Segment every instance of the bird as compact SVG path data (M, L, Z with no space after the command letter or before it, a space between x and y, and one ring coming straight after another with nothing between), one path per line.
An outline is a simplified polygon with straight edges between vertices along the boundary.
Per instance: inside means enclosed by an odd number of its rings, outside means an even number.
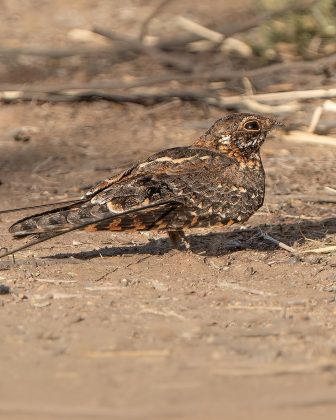
M208 130L190 145L162 150L137 163L125 170L98 183L77 200L63 202L61 206L26 217L13 224L8 230L16 240L33 236L33 241L21 247L5 253L0 257L12 254L35 244L72 231L81 229L90 232L105 230L116 232L127 231L146 231L167 232L175 248L189 249L189 243L185 235L185 230L226 226L247 221L263 204L265 195L265 173L259 151L271 129L282 124L275 119L267 116L249 113L230 113L217 120Z

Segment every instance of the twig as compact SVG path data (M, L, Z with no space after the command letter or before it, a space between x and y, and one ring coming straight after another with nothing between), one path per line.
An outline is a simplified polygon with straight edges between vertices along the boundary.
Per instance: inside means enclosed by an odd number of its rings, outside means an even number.
M320 145L336 146L336 138L328 136L320 135L309 133L302 131L292 131L290 134L286 134L280 137L284 140L299 143L307 143L311 144Z
M37 93L33 93L22 91L5 91L0 94L0 100L6 103L21 101L56 102L65 102L88 101L105 100L117 103L135 103L145 105L152 105L158 103L164 102L178 98L185 101L197 101L204 102L210 105L218 107L222 109L246 109L258 112L280 114L297 110L297 104L291 104L274 106L265 104L261 104L256 101L243 96L237 102L237 97L218 98L216 91L200 91L179 90L159 93L140 92L135 94L119 94L95 91L87 91L76 93L72 92L56 93L47 93L43 92Z
M255 69L247 70L239 70L229 71L223 70L195 72L191 74L173 74L169 73L161 76L145 78L140 78L136 81L126 82L122 80L82 83L72 83L57 85L35 86L11 84L0 84L0 91L19 91L24 89L27 92L57 92L66 90L89 89L127 89L144 86L149 86L174 81L183 82L204 81L211 82L242 79L244 77L252 78L262 76L266 74L286 71L291 70L305 70L306 74L310 70L314 71L323 65L335 63L336 59L336 54L332 54L312 61L302 61L287 63L280 63L269 65ZM272 97L272 100L286 100L293 99L293 94L289 97ZM30 54L28 50L20 50L15 54ZM110 53L113 49L105 49L105 54ZM97 49L93 49L91 54L97 54ZM307 97L295 99L311 99L311 96ZM282 94L289 94L286 92L278 92ZM313 98L319 98L315 93ZM315 91L302 91L305 92L317 92ZM68 55L76 55L75 52ZM2 51L0 47L0 57ZM77 48L76 53L80 52ZM104 50L99 51L104 52Z
M193 43L189 44L189 50L194 51L204 51L209 49L213 50L215 46L220 46L220 51L233 51L238 52L241 56L248 57L252 55L252 51L251 47L242 41L231 37L227 38L221 33L217 32L195 22L182 16L177 16L177 23L180 27L205 39L207 41L197 41Z
M226 307L229 309L236 309L240 310L241 309L245 311L246 310L263 310L278 311L282 311L284 307L280 306L265 306L257 305L259 306L253 305L240 305L230 304Z
M157 357L166 357L170 355L170 350L166 349L145 349L143 350L121 350L99 351L93 351L88 353L88 357L93 358L133 358L146 357L150 358Z
M318 99L330 97L336 97L336 89L317 89L319 90L296 91L249 95L221 96L215 91L193 91L185 90L169 91L157 93L139 92L135 94L126 95L95 91L87 91L76 94L72 92L65 92L61 94L41 92L15 91L3 91L0 95L0 99L6 102L10 102L18 100L28 100L49 101L53 102L104 99L120 103L125 102L131 102L143 104L151 104L161 102L173 98L179 98L183 100L201 100L206 102L211 105L226 109L229 108L245 108L256 111L277 113L290 112L298 109L296 103L289 103L282 105L273 105L274 103L296 99ZM336 141L334 138L322 136L304 132L292 132L291 134L283 136L286 140L289 137L298 141L313 142L319 141L322 144L331 144Z
M331 89L319 89L315 90L293 91L281 92L269 93L257 94L246 96L246 98L255 100L263 102L272 103L295 100L318 99L324 99L329 98L336 97L336 88ZM223 102L228 103L228 102L233 105L240 102L242 96L236 95L237 96L222 97Z
M232 283L225 281L220 281L217 285L221 288L227 288L244 292L255 295L268 296L275 296L275 293L262 291L257 289L245 287L240 285L236 283Z
M66 284L75 283L78 281L76 280L72 280L54 279L50 279L38 278L33 279L38 282L47 283L57 284L66 283Z
M260 232L263 239L273 243L280 247L280 248L284 249L289 252L295 255L299 254L298 253L295 249L281 242L276 239L265 233L260 229Z
M330 100L326 100L323 105L323 110L331 112L336 112L336 103Z
M120 35L112 31L97 27L93 27L92 32L96 33L109 39L114 41L118 41L128 45L132 47L133 52L141 52L148 55L163 64L166 65L172 66L182 71L187 72L192 72L193 67L189 61L182 57L175 57L168 53L161 50L155 46L148 46L143 44L136 39Z
M147 308L146 309L142 309L138 314L150 314L157 315L165 317L173 317L183 321L186 319L185 317L179 314L172 310L168 311L161 311L153 309Z
M178 26L183 29L196 35L202 39L206 39L218 44L222 43L225 38L223 34L216 31L210 29L202 25L182 16L178 16L176 19Z
M322 114L323 110L323 106L318 106L315 110L312 117L308 130L309 133L314 133L315 130L318 124Z
M0 100L5 102L26 101L58 102L90 101L101 100L101 99L113 102L120 103L131 102L146 105L150 105L177 98L188 101L200 101L205 99L208 95L206 92L192 91L175 91L159 93L142 93L125 95L121 94L117 94L95 91L89 91L76 93L66 92L68 93L57 94L39 93L33 94L22 91L0 93Z
M247 95L250 96L254 95L253 85L252 84L248 77L244 76L242 79L242 83L244 87L246 96Z
M312 249L304 250L300 252L304 253L331 253L336 251L336 246L326 246L328 247L323 247Z

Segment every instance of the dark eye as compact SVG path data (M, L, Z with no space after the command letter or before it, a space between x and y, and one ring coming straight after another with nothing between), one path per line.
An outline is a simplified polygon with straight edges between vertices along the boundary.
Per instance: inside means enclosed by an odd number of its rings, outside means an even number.
M252 121L250 121L245 124L244 127L246 130L259 131L260 131L260 126L258 122L254 120Z

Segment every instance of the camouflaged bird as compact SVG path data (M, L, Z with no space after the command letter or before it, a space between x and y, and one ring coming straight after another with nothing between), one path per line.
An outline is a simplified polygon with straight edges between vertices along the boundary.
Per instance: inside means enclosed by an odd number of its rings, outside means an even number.
M265 175L260 156L260 148L270 130L279 123L273 119L265 116L245 113L234 113L216 121L206 133L199 138L190 146L173 148L161 151L136 164L125 171L103 181L90 190L80 199L63 206L28 217L18 221L9 229L16 239L36 234L39 238L34 244L77 229L82 229L92 232L101 230L120 231L140 231L147 230L167 232L175 244L181 243L184 238L183 230L192 228L230 225L248 220L263 204L265 191Z

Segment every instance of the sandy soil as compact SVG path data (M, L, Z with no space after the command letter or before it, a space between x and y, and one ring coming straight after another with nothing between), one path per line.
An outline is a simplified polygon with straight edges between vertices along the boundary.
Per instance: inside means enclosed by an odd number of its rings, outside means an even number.
M192 254L172 250L166 237L152 234L73 233L17 254L0 262L0 372L0 418L9 419L130 419L281 418L330 419L336 411L336 254L307 254L297 257L260 238L260 229L300 251L335 244L335 204L304 202L295 197L301 194L315 195L325 192L324 187L335 187L335 148L293 144L283 141L275 131L262 152L267 175L267 196L265 205L245 225L223 230L191 232ZM1 209L77 197L90 185L133 162L163 148L188 144L222 114L217 110L179 102L149 107L96 102L71 105L30 104L0 105ZM45 38L46 45L63 44L65 28L86 26L91 19L107 26L106 10L123 17L124 29L137 19L136 9L148 13L155 2L129 1L128 15L119 1L113 11L109 2L82 1L77 16L63 12L69 2L32 1L23 11L18 1L7 2L2 37L20 45L29 31L36 6L49 9L48 17L55 26L50 30L42 18L37 20L37 29ZM72 73L50 75L45 79L40 71L35 80L88 80L89 75L70 66ZM1 245L9 248L16 245L6 230L18 215L1 216ZM14 62L6 62L0 69L1 81L22 82L25 75L9 76ZM28 142L14 141L12 132L22 126L34 127ZM184 6L192 16L203 16L206 23L212 14L185 2ZM35 33L27 37L26 46L42 41ZM182 11L182 5L171 6L164 16ZM12 19L22 23L14 33L10 32ZM293 122L302 116L291 115L285 122ZM126 67L118 66L115 72L122 75ZM138 70L129 66L129 74Z

